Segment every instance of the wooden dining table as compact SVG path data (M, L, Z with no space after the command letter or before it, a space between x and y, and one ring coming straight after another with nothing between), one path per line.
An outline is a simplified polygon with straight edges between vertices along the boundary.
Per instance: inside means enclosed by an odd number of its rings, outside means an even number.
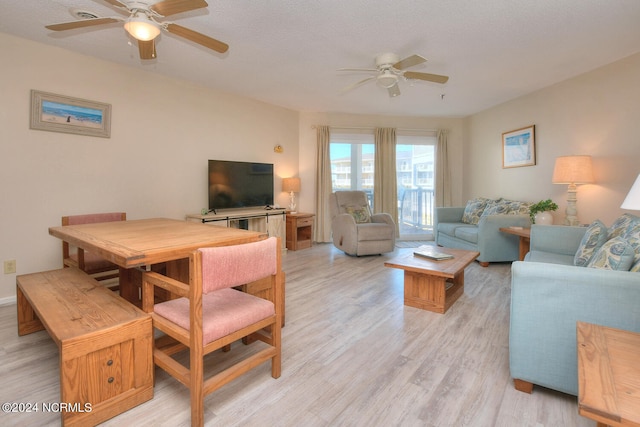
M204 247L227 246L253 242L267 238L267 233L164 218L145 219L49 227L49 234L73 245L100 256L120 267L120 295L136 305L141 306L140 287L142 272L141 267L158 270L163 269L167 275L187 283L189 279L188 257L192 251Z

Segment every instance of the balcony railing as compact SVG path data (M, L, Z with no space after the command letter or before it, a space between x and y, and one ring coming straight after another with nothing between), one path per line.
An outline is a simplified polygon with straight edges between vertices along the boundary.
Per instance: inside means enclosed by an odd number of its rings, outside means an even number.
M416 189L405 189L399 193L399 222L401 234L412 234L428 232L433 230L434 202L434 190L422 188Z

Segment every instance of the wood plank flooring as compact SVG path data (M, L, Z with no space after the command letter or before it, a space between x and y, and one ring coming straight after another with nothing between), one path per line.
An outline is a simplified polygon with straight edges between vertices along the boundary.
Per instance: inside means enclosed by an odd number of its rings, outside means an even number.
M208 426L534 426L596 426L593 422L577 415L577 398L536 386L532 395L515 391L508 369L508 335L510 292L510 264L492 264L486 269L473 262L465 272L465 294L443 315L403 306L403 271L383 267L384 260L412 249L399 247L393 254L358 258L346 256L329 244L316 244L312 248L283 254L286 276L286 325L283 331L283 357L282 376L276 380L270 376L270 366L266 364L208 396L205 401L205 419ZM15 306L0 307L0 402L57 402L59 398L59 376L57 347L44 331L18 338ZM106 422L104 426L189 426L189 390L156 368L155 398ZM0 426L60 425L60 414L39 412L26 414L0 413ZM207 362L211 367L231 361L240 352L251 352L258 343L248 346L237 343L230 353L215 353Z

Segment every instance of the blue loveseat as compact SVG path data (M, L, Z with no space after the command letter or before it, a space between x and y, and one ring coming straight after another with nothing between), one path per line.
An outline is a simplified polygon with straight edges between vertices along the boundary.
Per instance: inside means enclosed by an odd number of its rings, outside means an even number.
M519 256L518 237L501 232L499 228L514 226L529 227L531 223L528 212L530 203L501 199L476 198L468 201L465 207L436 207L434 226L435 243L439 246L476 251L480 253L477 259L482 266L486 266L491 262L508 262L517 260Z
M580 321L632 331L640 332L640 251L638 244L638 225L634 236L627 236L634 244L636 253L632 271L617 271L589 266L575 266L576 254L588 229L582 227L532 225L530 251L522 262L518 261L512 264L511 308L509 342L510 370L517 389L530 393L534 384L574 395L578 393L576 342L576 322ZM592 247L591 263L596 267L599 247ZM610 262L606 257L601 257L606 262ZM613 231L609 229L607 239ZM601 240L599 246L604 247Z

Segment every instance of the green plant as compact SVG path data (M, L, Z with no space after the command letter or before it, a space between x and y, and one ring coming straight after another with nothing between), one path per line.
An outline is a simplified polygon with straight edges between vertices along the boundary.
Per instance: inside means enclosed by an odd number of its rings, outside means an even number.
M537 203L531 205L529 209L531 221L535 224L535 215L540 212L549 211L554 211L558 209L558 205L550 199L546 200L542 200Z

